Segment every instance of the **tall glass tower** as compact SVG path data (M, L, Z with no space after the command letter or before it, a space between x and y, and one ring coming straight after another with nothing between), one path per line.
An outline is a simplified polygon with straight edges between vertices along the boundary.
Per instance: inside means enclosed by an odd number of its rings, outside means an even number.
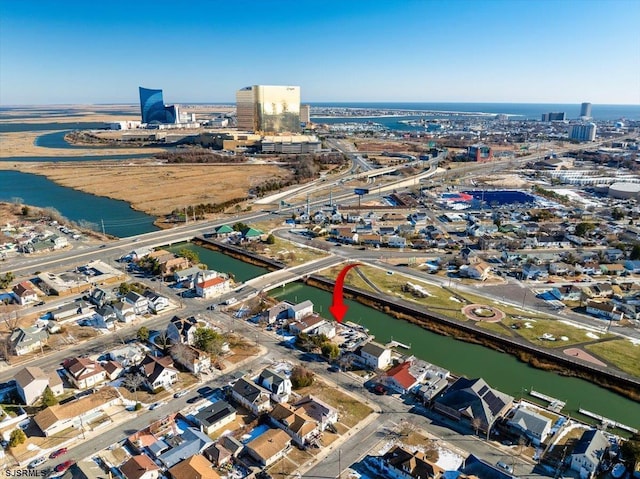
M178 108L174 105L165 106L163 99L163 94L162 90L150 89L139 87L140 105L141 109L142 123L148 124L155 123L175 123L179 122Z
M300 86L275 86L255 85L238 90L236 95L237 105L237 128L256 132L271 133L300 133Z

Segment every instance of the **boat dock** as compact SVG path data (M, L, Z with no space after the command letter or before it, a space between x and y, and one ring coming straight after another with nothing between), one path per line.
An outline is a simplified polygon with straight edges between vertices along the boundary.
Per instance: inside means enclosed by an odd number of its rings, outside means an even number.
M630 426L625 425L617 422L613 420L594 413L580 408L579 413L584 415L598 420L605 426L610 426L627 431L634 433L638 433L638 430Z
M533 397L544 400L544 401L548 402L547 408L552 411L558 413L565 407L566 403L550 396L544 394L536 391L532 389L528 393Z
M409 350L410 348L411 350L411 345L407 345L403 343L393 340L391 341L385 345L385 347L390 348L398 347Z

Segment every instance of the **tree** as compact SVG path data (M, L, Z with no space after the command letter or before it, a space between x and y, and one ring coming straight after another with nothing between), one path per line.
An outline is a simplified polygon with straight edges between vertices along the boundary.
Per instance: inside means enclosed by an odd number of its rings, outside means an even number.
M293 367L290 378L292 385L293 389L298 389L309 386L313 383L314 379L314 375L311 371L300 365Z
M620 220L624 218L625 217L625 213L624 212L621 208L617 207L614 207L612 211L611 215L614 220Z
M232 227L234 231L240 232L248 228L248 225L242 222L237 222Z
M47 386L43 392L42 399L42 403L44 406L49 407L58 404L58 400L49 386Z
M181 364L186 367L187 365L192 363L195 358L195 352L187 344L181 343L175 343L169 351L171 356L175 362Z
M10 436L9 445L11 447L15 447L19 445L24 443L27 439L26 434L23 430L19 429L16 429L11 432Z
M331 342L326 342L321 345L321 349L322 355L326 357L329 361L333 361L337 359L340 355L340 351L339 347L335 344Z
M135 396L136 403L139 402L137 393L138 391L144 383L145 379L139 372L135 372L127 375L123 378L123 384L126 388L131 390L134 392Z
M640 259L640 243L636 243L633 247L630 254L630 259L632 260L636 260Z
M582 238L586 234L595 229L595 225L593 223L585 222L581 222L576 225L575 232L577 236L581 236Z
M159 347L164 351L166 351L170 345L170 340L166 330L164 330L159 332L159 333L154 339L155 344Z
M276 240L274 235L273 234L269 234L265 242L270 245L276 244L275 243Z
M29 206L25 205L24 205L21 210L22 215L25 216L29 216L30 212L30 210Z
M143 326L138 329L137 333L137 337L139 341L144 342L148 341L150 333L148 328L144 326Z
M640 462L640 433L634 433L628 440L624 441L621 447L621 451L624 459L628 462L629 465L633 468L636 463Z
M198 349L218 356L222 351L223 337L212 329L204 327L199 327L195 330L194 337L194 346Z
M9 271L1 278L0 279L0 289L4 289L8 287L13 280L15 279L15 275L10 271Z
M182 248L178 253L178 256L181 257L186 258L193 265L197 264L200 262L198 253L194 251L190 250L186 248Z

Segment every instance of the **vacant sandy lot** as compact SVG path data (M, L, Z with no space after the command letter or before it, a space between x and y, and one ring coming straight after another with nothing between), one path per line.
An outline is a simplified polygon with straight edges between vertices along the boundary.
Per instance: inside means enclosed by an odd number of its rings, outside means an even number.
M277 166L267 165L170 165L148 160L121 162L92 162L28 163L0 162L0 169L13 169L25 172L43 175L61 185L89 193L127 201L136 209L158 217L169 213L174 209L202 203L221 203L230 199L246 197L250 187L271 178L283 178L289 176L289 172Z

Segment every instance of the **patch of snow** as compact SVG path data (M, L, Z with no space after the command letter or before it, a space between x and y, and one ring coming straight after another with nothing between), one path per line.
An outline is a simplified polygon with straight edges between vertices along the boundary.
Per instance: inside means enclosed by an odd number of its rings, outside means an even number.
M459 303L461 303L461 302L458 298L451 296L448 298L452 301Z
M463 461L463 457L447 449L443 448L438 448L438 454L439 456L436 464L445 470L456 470L462 465Z
M632 338L626 338L635 346L639 346L640 344L640 339Z
M587 332L586 335L588 337L594 339L599 339L601 338L597 335L591 332Z
M570 339L566 336L562 336L559 338L563 341L567 341Z
M36 445L30 443L25 447L30 451L41 451L42 449Z
M590 327L582 325L577 324L574 322L566 320L558 320L562 323L576 328L599 333L603 331L600 329L594 327Z
M532 329L534 327L530 322L526 322L524 326L528 329Z

